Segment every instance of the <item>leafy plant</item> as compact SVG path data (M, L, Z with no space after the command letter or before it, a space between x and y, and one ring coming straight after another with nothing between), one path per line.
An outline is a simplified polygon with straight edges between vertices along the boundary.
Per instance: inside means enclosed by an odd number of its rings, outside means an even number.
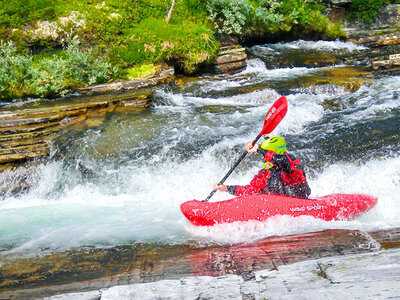
M273 0L237 0L233 1L223 0L212 0L208 2L207 9L209 14L209 18L213 23L219 33L235 35L239 36L243 39L254 36L258 36L269 35L279 33L282 35L286 32L291 31L296 34L302 32L303 36L309 34L318 33L322 36L333 38L345 35L340 30L339 26L333 27L331 22L321 12L324 7L320 5L322 0L287 0L283 1Z
M252 11L251 5L245 0L212 0L207 4L207 8L209 15L209 19L213 22L216 27L218 32L228 34L235 34L237 35L242 34L247 21L250 19L250 15Z
M44 97L55 95L66 95L69 89L79 86L103 82L117 69L111 67L109 63L98 60L93 55L91 50L83 51L79 48L79 44L77 40L72 40L64 52L34 61L31 55L23 54L18 54L15 47L12 42L4 43L0 42L0 98L6 99L14 97L20 97L32 95L37 95Z
M25 88L25 83L31 79L30 69L32 61L32 58L24 54L18 54L12 42L7 42L7 43L0 41L0 98L9 98L16 94Z

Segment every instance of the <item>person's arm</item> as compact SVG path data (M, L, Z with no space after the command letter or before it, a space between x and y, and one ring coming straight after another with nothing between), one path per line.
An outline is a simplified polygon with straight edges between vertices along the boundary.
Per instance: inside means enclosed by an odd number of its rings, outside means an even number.
M256 193L262 189L263 188L264 188L267 180L266 179L264 183L264 178L258 178L259 174L257 174L253 179L250 184L246 186L234 185L224 185L219 183L219 182L214 184L213 189L213 190L217 190L225 192L228 192L233 195L237 196L251 194ZM257 153L260 148L259 149L259 144L253 144L252 142L248 142L245 147L245 150L249 153ZM259 186L263 186L260 189Z
M237 189L235 185L224 185L219 183L215 183L213 187L213 190L218 190L224 192L228 192L233 195L237 195L236 194Z
M253 178L251 181L249 185L242 186L238 185L235 186L235 194L236 196L249 195L257 193L264 189L265 189L270 173L266 170L260 170Z

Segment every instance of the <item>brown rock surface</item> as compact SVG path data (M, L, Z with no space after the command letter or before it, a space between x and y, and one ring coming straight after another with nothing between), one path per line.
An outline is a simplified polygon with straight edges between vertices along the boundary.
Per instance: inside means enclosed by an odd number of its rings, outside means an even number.
M246 63L247 55L244 48L238 45L233 45L229 46L222 46L216 58L213 63L214 63L214 68L216 73L222 73L231 74L236 73L242 71L246 67Z
M367 233L355 230L327 230L319 232L288 236L276 236L263 239L250 244L240 244L220 247L214 246L199 248L188 246L178 246L138 244L101 249L96 248L72 250L50 254L39 257L22 258L0 257L0 297L14 297L19 298L48 296L57 293L65 293L75 291L84 291L126 284L145 282L151 282L163 279L175 279L187 276L200 276L204 275L215 276L234 274L250 279L254 277L254 272L260 270L273 270L280 266L307 260L311 260L327 257L374 252L393 247L398 247L400 234L398 229Z
M0 172L15 163L23 162L27 160L45 156L49 154L52 144L57 142L59 137L68 129L80 130L87 127L100 125L103 121L106 113L121 108L126 112L130 109L144 108L150 106L153 92L149 87L175 80L173 68L161 69L157 77L139 80L92 86L80 92L90 95L90 97L84 97L56 100L50 103L46 103L38 107L31 107L23 109L16 109L0 110L0 166Z

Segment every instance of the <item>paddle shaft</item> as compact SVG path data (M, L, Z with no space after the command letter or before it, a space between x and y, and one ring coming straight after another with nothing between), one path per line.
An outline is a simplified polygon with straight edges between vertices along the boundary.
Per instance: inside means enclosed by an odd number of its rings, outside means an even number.
M219 181L219 184L223 184L225 181L231 174L234 170L246 156L248 152L246 151L244 151L244 152L239 158L236 162L222 179L223 180ZM208 202L211 197L215 194L217 190L213 190L207 197L205 200L202 201ZM253 140L252 145L254 146L261 136L261 134L260 134Z

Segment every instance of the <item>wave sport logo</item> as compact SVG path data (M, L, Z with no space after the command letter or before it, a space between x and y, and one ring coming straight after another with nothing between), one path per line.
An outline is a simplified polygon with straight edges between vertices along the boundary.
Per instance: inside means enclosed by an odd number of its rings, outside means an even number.
M317 205L313 205L315 206L310 206L294 207L293 207L289 209L293 212L304 211L308 210L306 211L317 210L322 210L323 208L323 206Z
M273 107L270 112L266 115L265 120L266 121L268 121L275 112L277 110L276 107Z

